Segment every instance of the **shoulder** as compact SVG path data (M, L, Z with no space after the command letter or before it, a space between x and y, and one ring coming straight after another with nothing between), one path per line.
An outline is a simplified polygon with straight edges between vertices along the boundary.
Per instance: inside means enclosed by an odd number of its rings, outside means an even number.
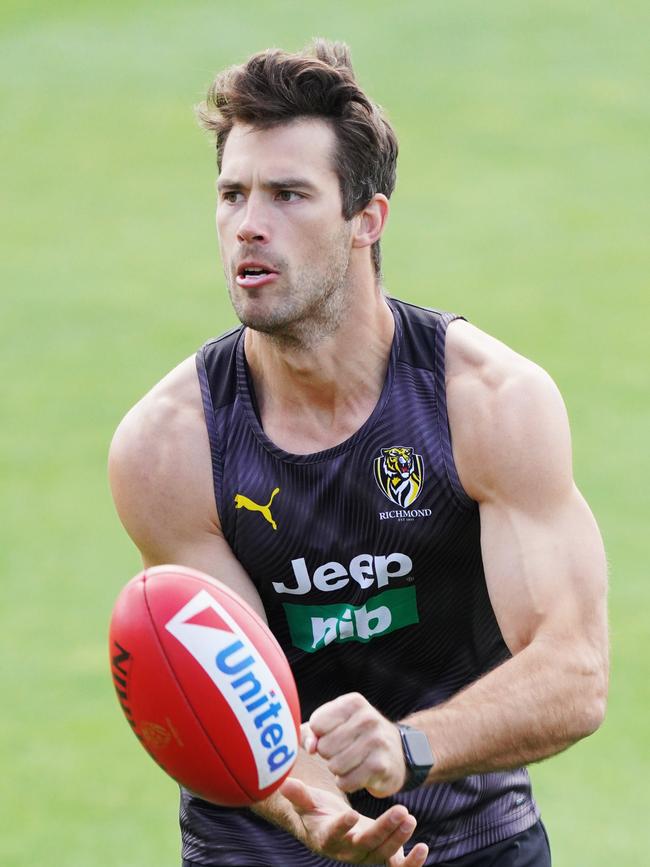
M463 320L458 319L451 322L448 327L446 343L446 369L447 385L454 388L473 389L476 397L487 399L515 397L533 387L536 393L559 396L559 392L549 374L531 360L519 354L502 342Z
M460 478L469 495L480 502L505 491L516 500L520 494L528 497L532 487L545 488L555 486L563 490L572 483L570 434L566 410L558 388L546 371L493 337L462 320L455 320L448 328L446 347L446 373L448 413L455 457Z
M202 405L194 358L190 357L182 362L150 390L126 415L116 430L110 449L110 465L126 463L130 469L136 469L141 463L150 464L164 461L172 445L183 450L189 447L196 438L206 436L202 428Z
M162 380L129 411L116 430L109 452L109 479L119 515L136 544L144 554L157 546L157 537L168 529L182 533L184 526L194 522L216 522L216 509L212 492L209 444L194 356L185 360Z

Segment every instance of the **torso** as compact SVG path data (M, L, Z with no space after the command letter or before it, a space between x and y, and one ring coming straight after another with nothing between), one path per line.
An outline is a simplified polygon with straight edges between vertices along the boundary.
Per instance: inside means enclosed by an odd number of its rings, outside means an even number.
M321 703L344 692L359 691L388 717L396 720L416 710L439 703L509 656L490 604L482 568L478 507L462 487L452 453L446 406L445 369L445 334L452 317L391 301L396 327L385 383L376 406L364 424L345 441L316 453L296 455L279 448L262 429L247 371L241 329L207 345L197 358L211 446L216 501L222 532L262 598L269 623L288 656L297 682L305 719ZM483 775L394 797L418 816L418 838L430 843L434 859L458 857L532 825L537 816L525 770ZM208 847L211 834L201 836L206 808L216 825L229 827L242 840L258 831L259 820L202 805L184 795L186 851ZM361 793L354 796L355 807L372 816L388 806ZM396 471L401 460L410 467L402 476Z

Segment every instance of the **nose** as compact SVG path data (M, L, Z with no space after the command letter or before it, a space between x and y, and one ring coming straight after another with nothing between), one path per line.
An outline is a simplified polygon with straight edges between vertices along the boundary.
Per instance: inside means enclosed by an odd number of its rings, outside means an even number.
M263 243L269 240L268 223L265 216L263 205L256 196L250 196L247 201L242 213L241 220L237 232L237 237L240 242L245 243L249 243L254 242Z

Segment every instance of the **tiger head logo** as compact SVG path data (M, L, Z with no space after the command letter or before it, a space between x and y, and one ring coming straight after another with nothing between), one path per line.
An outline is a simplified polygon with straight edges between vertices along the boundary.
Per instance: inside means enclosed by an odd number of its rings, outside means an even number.
M379 487L386 497L398 506L405 508L411 505L421 493L423 480L423 463L421 455L415 453L412 447L395 446L387 448L382 448L380 456L374 459L374 470L375 478Z

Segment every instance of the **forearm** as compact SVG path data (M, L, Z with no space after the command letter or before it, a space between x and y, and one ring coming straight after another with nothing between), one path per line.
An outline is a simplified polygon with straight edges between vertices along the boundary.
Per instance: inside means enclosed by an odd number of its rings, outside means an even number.
M437 761L427 781L440 782L472 774L511 768L537 761L559 752L595 730L601 722L604 711L605 678L601 662L596 652L578 651L572 646L563 647L547 639L539 639L441 706L413 714L404 721L426 731Z

